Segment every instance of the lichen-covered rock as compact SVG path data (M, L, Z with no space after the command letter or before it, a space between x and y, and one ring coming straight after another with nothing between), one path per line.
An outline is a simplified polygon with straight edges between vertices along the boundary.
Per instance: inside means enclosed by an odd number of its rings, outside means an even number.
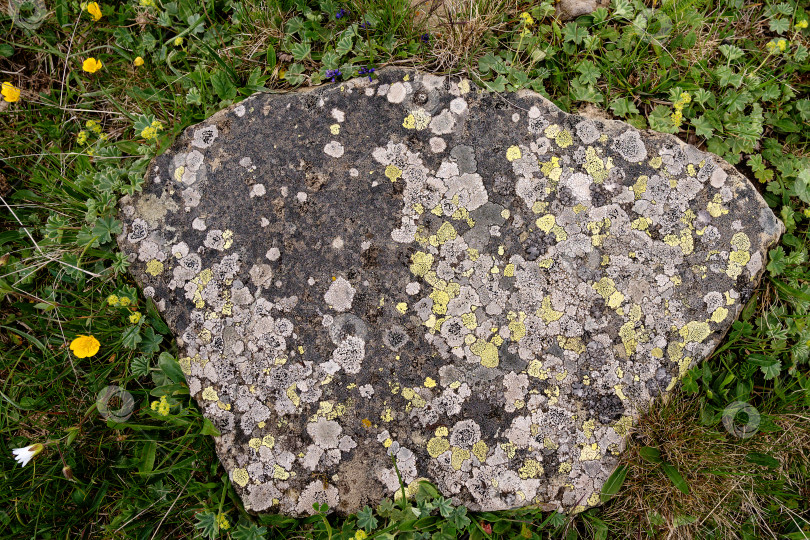
M607 8L610 4L609 0L559 0L556 6L556 16L561 20L565 21L577 18L582 15L586 15L594 12L597 8L602 7Z
M153 298L176 335L191 394L222 433L216 440L218 454L248 509L303 515L318 501L347 514L397 492L398 482L391 455L410 490L426 477L452 500L480 511L536 504L576 511L598 503L600 488L614 467L639 405L672 389L681 374L712 351L749 298L762 271L767 250L783 228L750 183L725 162L667 135L638 131L624 123L568 115L534 92L500 95L480 93L465 79L383 69L378 80L359 79L288 95L256 95L187 130L171 150L152 162L144 192L121 202L124 230L118 239L145 294Z

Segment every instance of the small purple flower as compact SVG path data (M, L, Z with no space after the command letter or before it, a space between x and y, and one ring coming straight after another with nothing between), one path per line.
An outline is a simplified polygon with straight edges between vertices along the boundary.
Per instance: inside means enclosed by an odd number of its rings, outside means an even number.
M342 76L342 74L338 69L334 69L332 70L327 70L326 73L326 78L331 78L332 83L336 82L336 79Z
M420 38L421 42L426 44L427 43L428 43L430 39L430 35L428 33L424 33Z
M367 21L364 22L359 24L359 28L364 29L370 29L371 25L371 23Z
M372 75L375 71L375 68L368 68L364 67L359 70L358 74L361 75L368 75L369 81L372 81Z
M335 17L336 19L340 19L349 14L351 12L342 8L336 13Z

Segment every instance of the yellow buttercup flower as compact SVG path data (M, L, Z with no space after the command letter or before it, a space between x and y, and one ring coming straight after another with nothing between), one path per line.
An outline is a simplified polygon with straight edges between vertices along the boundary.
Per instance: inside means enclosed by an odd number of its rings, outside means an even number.
M90 2L86 7L87 12L91 15L94 21L99 21L102 17L101 8L97 2Z
M138 67L144 64L144 59L140 56L139 56L135 58L134 62L133 62L136 67Z
M21 93L20 89L16 87L10 82L2 82L2 88L0 91L2 94L4 101L11 103L18 101Z
M92 57L85 59L83 65L83 70L89 73L94 73L98 71L102 68L102 62Z
M174 45L178 47L182 46L184 39L183 37L176 37L174 41Z
M79 358L85 358L93 356L97 353L100 347L100 343L93 335L79 335L69 345L70 350Z

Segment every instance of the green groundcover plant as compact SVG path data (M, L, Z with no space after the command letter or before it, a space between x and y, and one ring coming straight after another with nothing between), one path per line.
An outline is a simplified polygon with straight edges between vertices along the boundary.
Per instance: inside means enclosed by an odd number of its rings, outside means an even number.
M0 538L410 538L810 538L810 377L810 297L808 252L810 215L810 8L808 1L678 0L617 0L573 21L556 20L554 3L511 0L258 0L79 2L68 0L8 0L0 19L0 331ZM320 505L308 519L246 513L215 456L210 435L218 434L190 398L167 325L126 274L128 261L116 248L118 198L141 190L148 161L164 150L183 129L256 92L276 92L368 75L387 65L414 66L439 73L463 73L486 91L535 90L570 112L588 107L640 127L671 133L725 158L752 179L787 229L779 245L771 251L764 280L714 356L688 373L679 392L643 413L616 470L603 489L604 506L569 516L536 508L477 514L458 506L424 482L414 497L399 496L341 519Z

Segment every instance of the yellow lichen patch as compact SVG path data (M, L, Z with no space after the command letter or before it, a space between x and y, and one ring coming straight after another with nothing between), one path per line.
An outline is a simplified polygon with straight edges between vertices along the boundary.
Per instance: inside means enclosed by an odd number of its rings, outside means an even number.
M437 232L436 235L439 244L443 244L448 241L453 240L457 237L457 232L453 226L448 222L445 221L440 227Z
M151 275L156 277L163 272L164 268L164 264L156 259L151 259L146 266L146 272Z
M222 234L222 238L224 242L223 249L228 249L232 246L233 242L233 238L234 234L232 230L225 230Z
M414 275L422 277L429 271L433 263L434 259L433 255L419 251L418 250L411 258L410 270Z
M562 169L560 166L560 162L558 156L552 156L548 162L538 162L541 166L541 172L547 177L555 182L559 181L562 173Z
M238 468L233 470L232 474L232 478L233 482L242 487L246 486L250 479L249 475L245 468Z
M711 216L716 218L728 213L728 209L722 206L722 198L721 194L717 193L714 197L712 201L707 204L707 210Z
M623 401L627 399L626 395L623 392L623 386L622 384L618 384L613 387L616 394Z
M639 176L637 180L630 189L634 192L636 200L640 199L642 194L647 191L647 183L650 177L643 175Z
M256 450L261 446L261 439L259 438L253 438L249 440L248 446L253 449Z
M580 457L580 461L587 461L598 460L601 454L597 442L589 445L584 445L581 451Z
M186 169L182 166L177 168L174 172L174 177L177 182L180 182Z
M503 275L506 277L513 277L515 272L515 265L511 263L510 263L505 266Z
M596 150L590 146L586 150L586 159L585 168L588 174L593 178L595 183L601 183L608 177L608 169L603 161L598 157Z
M588 505L594 507L592 506L597 506L600 502L601 498L599 492L593 492L587 501Z
M733 235L730 242L735 251L748 251L751 247L751 243L749 238L746 234L742 232L738 232Z
M510 339L516 342L521 340L527 333L525 325L522 320L514 320L509 323L508 327L510 331ZM525 318L525 314L523 314L523 318Z
M653 222L650 218L644 217L642 216L631 222L631 228L636 230L647 231L649 227Z
M583 422L583 431L586 438L592 438L595 427L595 419L591 419Z
M524 462L523 466L518 469L518 473L521 479L536 478L540 477L544 472L542 465L536 460L532 459L528 459Z
M563 129L555 135L554 139L557 145L561 148L566 148L573 143L573 138L571 133L567 130Z
M728 315L728 309L721 307L717 307L713 312L711 316L711 320L716 323L720 323L725 320Z
M488 451L488 446L483 440L479 440L473 445L472 452L475 457L481 462L483 463L486 459Z
M554 215L551 214L547 214L537 219L535 223L538 228L545 233L549 233L556 224L556 219Z
M548 378L548 371L542 368L542 362L538 360L532 360L529 365L527 369L527 373L529 376L544 380Z
M423 384L426 388L432 388L436 387L436 383L437 384L435 380L427 376Z
M387 423L392 421L394 418L392 410L389 406L383 412L380 417L382 421Z
M297 407L300 405L300 398L296 392L296 383L293 383L286 391L287 396L293 404Z
M507 149L506 156L507 160L510 162L521 158L522 156L521 149L517 146L512 146Z
M614 425L612 426L617 435L624 437L629 431L632 426L633 420L631 416L624 416L616 421Z
M271 449L273 448L275 444L275 440L273 436L271 435L267 435L262 438L261 445Z
M288 480L291 474L279 465L275 463L273 471L273 478L279 480Z
M464 461L469 459L471 455L470 450L454 447L453 446L451 456L451 465L456 471L460 470Z
M479 338L469 349L476 355L479 356L481 365L488 368L496 368L499 364L499 359L497 347L492 343Z
M336 123L329 126L330 133L333 135L338 135L340 132L340 125Z
M543 321L547 324L555 321L560 319L564 314L564 312L554 310L551 304L551 296L545 296L542 301L541 306L537 311L537 316L542 318Z
M205 388L202 394L203 399L209 401L219 401L218 393L213 389L210 385L209 387Z
M362 425L367 429L372 427L372 422L367 418L365 418L361 420Z
M178 364L180 365L181 369L185 375L191 375L191 363L192 359L189 357L185 357L178 360Z
M748 251L732 251L729 256L729 261L740 266L744 266L748 263L750 259L750 255Z
M392 182L396 182L396 180L402 176L402 170L395 165L389 164L385 169L384 175Z
M406 116L403 122L402 126L408 129L422 130L428 127L432 116L424 110L419 109Z
M463 95L470 92L471 88L469 80L465 79L458 84L459 92L459 93Z
M429 296L433 301L433 312L438 315L444 315L447 311L447 305L450 300L450 296L446 291L440 290L434 288Z
M628 321L620 327L619 335L622 340L625 350L626 356L629 357L635 352L638 343L636 330L634 321Z
M572 468L572 464L567 461L563 461L565 462L560 463L558 470L559 473L563 474L567 474L571 472Z
M680 335L683 339L685 343L691 342L700 343L704 341L710 334L711 330L707 322L690 321L679 330Z
M446 451L450 449L450 443L446 438L438 437L434 437L428 441L427 446L427 450L429 455L433 458L437 457Z
M399 313L404 315L407 311L408 307L407 303L403 302L401 302L395 305L396 309Z

